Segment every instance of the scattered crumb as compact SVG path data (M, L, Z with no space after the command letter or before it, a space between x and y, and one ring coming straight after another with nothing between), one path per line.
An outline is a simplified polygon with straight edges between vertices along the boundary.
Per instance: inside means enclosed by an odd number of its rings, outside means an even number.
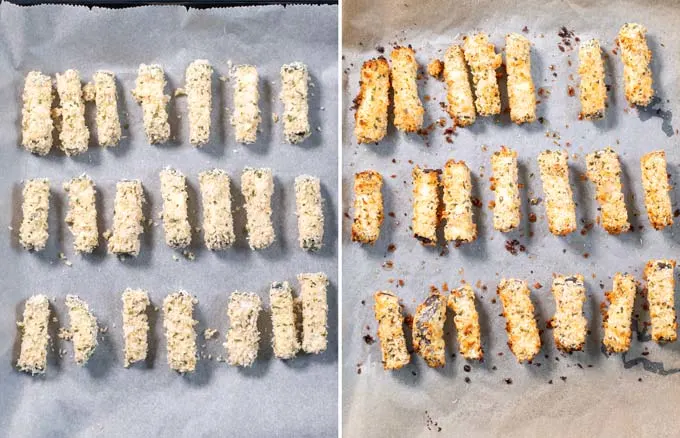
M209 340L215 338L215 337L217 334L217 330L215 329L210 328L206 328L203 333L204 339Z
M427 70L429 75L439 80L441 80L444 66L443 62L439 59L433 59L428 65Z

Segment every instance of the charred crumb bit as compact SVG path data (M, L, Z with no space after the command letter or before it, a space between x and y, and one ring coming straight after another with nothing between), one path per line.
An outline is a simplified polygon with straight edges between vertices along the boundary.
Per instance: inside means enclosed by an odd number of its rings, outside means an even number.
M386 260L382 265L383 269L388 270L389 270L393 269L394 265L393 261L389 260Z
M471 381L471 379L470 378L466 376L464 380L466 383L470 383Z
M414 377L415 376L417 375L416 371L411 371L411 373Z
M642 382L642 378L638 378L638 381L641 382Z
M567 378L566 376L560 376L560 379L564 382L566 382Z
M588 253L584 253L583 256L585 259L589 258L590 254Z
M363 336L364 342L368 345L372 345L375 341L375 339L369 334L367 334Z
M504 381L506 384L511 385L513 382L511 378L505 378Z
M345 212L344 214L345 218L349 219L351 218L349 214L350 213Z
M366 301L365 300L361 300L361 304L364 305L366 304Z
M497 367L496 366L492 366L492 370L495 371L497 370Z
M389 212L388 215L390 217L395 218L396 216L394 212Z
M399 287L403 287L405 283L403 279L399 279L397 282L397 286Z
M522 32L527 33L529 33L529 30L527 26L526 25L522 28Z
M676 209L673 213L673 216L677 218L679 215L680 217L680 209Z
M539 282L535 282L533 286L536 289L540 289L544 286Z
M552 379L548 381L548 384L552 385L553 384L553 380Z
M470 365L466 364L465 366L464 364L464 368L463 366L465 372L470 372L471 370L471 369Z
M530 213L529 216L529 222L534 223L536 222L537 218L536 214L534 213Z
M571 97L575 96L575 90L573 86L569 85L568 88L568 95Z
M388 244L387 251L390 252L394 252L396 249L396 245L394 244L390 244L389 246Z
M376 51L382 54L385 53L385 48L382 46L376 46Z
M359 376L362 372L362 369L360 364L357 364L357 373Z

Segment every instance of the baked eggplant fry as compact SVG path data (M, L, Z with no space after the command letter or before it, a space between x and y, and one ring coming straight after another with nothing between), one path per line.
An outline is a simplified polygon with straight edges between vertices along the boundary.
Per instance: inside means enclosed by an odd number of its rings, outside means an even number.
M275 356L280 359L291 359L295 357L300 348L300 344L297 331L295 306L291 287L287 281L282 282L272 282L270 289L270 299L272 330L272 345Z
M536 121L536 94L534 85L531 74L531 42L525 37L516 33L512 33L506 36L506 57L507 85L511 119L515 124L530 123Z
M440 170L432 169L421 169L416 165L412 172L413 182L413 213L412 226L413 236L417 239L424 245L433 246L437 243L436 231L439 220L439 178Z
M645 193L645 204L649 220L651 224L655 229L660 230L673 224L673 217L671 201L669 194L671 189L668 180L666 157L665 151L661 150L657 150L646 154L641 158L642 185Z
M290 64L284 64L281 68L280 72L282 87L280 98L283 103L284 109L283 113L284 135L285 141L292 144L299 144L312 134L308 116L309 110L308 97L309 79L309 75L307 66L300 62L295 62Z
M242 174L241 180L242 192L245 199L245 205L247 220L248 241L250 248L254 250L267 248L272 244L275 239L275 232L273 226L271 217L272 211L271 204L271 200L274 190L274 184L272 170L268 168L263 168L257 169L246 167Z
M642 25L635 23L625 23L620 30L617 39L617 44L620 48L624 72L624 82L625 96L629 103L641 106L648 106L654 96L652 72L650 66L652 55L647 43L646 37L647 29Z
M115 74L109 71L99 70L93 76L95 91L96 117L96 127L98 142L99 145L105 147L112 147L118 144L122 135L117 102L117 92Z
M435 368L445 366L446 360L444 333L444 325L446 317L446 298L437 291L433 291L417 308L413 321L412 333L414 351L420 355L426 362L428 366Z
M89 176L84 175L74 178L64 185L64 189L68 194L68 212L66 216L65 221L74 237L74 248L76 252L90 253L98 246L99 240L99 234L97 222L96 199L96 194L95 185Z
M213 68L208 60L195 60L187 67L185 75L188 110L190 142L194 146L199 147L208 143L210 138L211 122L212 96L212 82Z
M506 329L508 336L508 345L519 362L526 361L530 362L540 350L541 342L536 320L534 315L535 309L530 297L530 291L527 285L526 281L514 279L502 279L498 286L497 291L503 306L503 315L506 320Z
M83 97L82 84L80 78L80 74L77 70L69 69L62 74L56 73L56 86L59 97L59 103L60 129L59 136L61 148L67 156L76 155L87 151L90 135L89 130L85 122L85 103Z
M53 91L51 78L37 71L32 71L27 74L22 96L23 100L22 119L22 145L29 152L42 156L46 155L51 150L53 142L53 133L54 125L52 114Z
M99 331L97 320L90 310L88 304L75 295L67 295L65 301L68 311L70 323L69 334L73 344L75 363L84 367L94 352L98 344L97 336Z
M603 343L608 352L613 353L621 353L629 350L631 339L631 321L637 286L633 275L616 273L613 280L613 289L604 294L610 304L605 314L603 314L603 326L604 332Z
M167 105L170 99L169 95L164 94L164 89L166 85L165 73L162 67L156 64L151 65L141 64L138 70L138 75L136 81L136 88L132 90L132 94L137 103L141 105L143 114L143 123L147 139L150 144L159 144L166 143L170 137L170 127L168 119Z
M310 251L317 251L323 246L324 223L324 219L321 192L321 187L319 178L307 175L302 175L295 178L296 212L298 222L299 240L299 244L302 249Z
M126 368L134 363L146 360L148 349L148 334L149 328L148 317L146 312L150 302L147 291L140 289L135 289L127 288L122 295L123 308L122 313L124 341L124 365Z
M552 234L564 236L576 230L577 225L576 220L576 208L574 203L572 190L569 181L568 154L562 150L545 150L539 154L538 161L545 200L546 212L549 229Z
M596 120L604 117L606 109L607 93L605 79L604 63L600 44L597 39L592 39L581 44L578 51L579 63L578 73L580 77L580 81L579 85L580 95L579 95L581 107L580 117L589 120Z
M475 122L476 118L476 114L471 86L468 77L468 71L462 48L458 45L452 45L446 50L444 61L444 79L447 85L447 100L448 104L447 109L448 113L455 123L455 125L463 127L468 126Z
M677 327L674 296L675 292L675 282L674 278L675 260L665 259L651 260L645 265L644 276L647 283L647 293L652 335L652 339L657 342L674 342L677 338Z
M222 250L228 248L234 243L235 239L232 210L232 197L230 187L230 178L222 169L213 169L212 170L204 171L199 174L199 182L203 208L203 222L202 226L204 234L204 239L206 247L211 250Z
M393 89L394 99L394 124L396 128L404 132L410 133L415 132L422 128L424 116L424 109L421 101L418 95L417 78L418 66L415 56L415 51L409 47L396 47L391 53L392 68L391 69L391 84Z
M385 370L394 370L402 368L410 362L410 355L407 349L403 327L404 319L402 311L402 307L397 296L389 291L379 291L374 294L375 305L374 306L375 317L378 322L378 330L377 332L380 342L383 366Z
M479 33L472 36L466 37L463 47L465 58L471 70L473 81L475 88L475 103L478 115L485 116L499 114L501 110L500 92L496 75L496 70L502 65L502 59L500 54L496 54L494 45L490 42L487 34L483 33Z
M630 227L622 188L621 177L622 171L617 153L609 147L586 155L586 159L588 179L592 181L595 186L596 198L600 206L601 215L600 222L604 229L611 234L618 234L629 231Z
M47 351L49 338L48 327L50 315L50 308L47 296L40 294L33 296L26 300L24 309L22 322L17 324L21 333L21 344L19 357L16 365L19 370L33 375L45 373L47 365Z
M379 172L372 170L367 170L355 174L354 181L354 217L352 225L351 239L356 242L365 243L373 245L379 238L380 230L384 217L384 210L382 192L383 178Z
M231 123L234 129L235 138L238 143L251 144L256 142L258 128L261 122L261 114L259 106L259 76L256 67L251 65L241 65L234 68L232 75L234 93L233 98L234 109L231 119Z
M163 310L164 316L163 325L165 332L167 347L167 360L170 368L180 373L194 372L197 360L197 351L195 325L199 322L193 319L194 304L198 301L186 291L181 290L167 296L164 300L163 305Z
M19 241L26 250L42 251L45 247L49 236L48 227L49 203L50 199L49 179L40 178L38 179L30 179L25 182L22 193L23 197L22 210L23 216L20 228Z
M325 273L303 273L298 275L297 278L300 285L300 297L302 309L302 349L308 353L317 354L326 350L327 346L327 322L328 316L327 293L328 279Z
M475 295L473 289L467 284L451 292L448 298L448 306L454 314L454 322L457 334L457 339L461 355L467 359L474 360L483 360L483 349L481 343L481 333L479 321L479 316L475 304Z
M446 162L441 179L443 190L443 203L444 207L443 218L445 222L444 233L446 242L454 241L457 242L471 242L475 240L477 236L477 227L473 219L471 192L472 186L470 171L466 163L463 161L450 160Z
M160 172L161 192L163 203L162 217L166 244L173 248L185 248L191 243L191 228L188 218L188 195L186 185L186 179L184 175L176 169L166 168Z
M227 313L230 321L230 325L224 346L227 351L227 362L233 366L249 367L253 365L257 357L259 345L260 335L257 325L257 321L261 308L261 300L257 294L237 291L232 293L229 300Z
M491 159L493 179L492 180L492 189L495 194L495 198L493 212L493 220L494 228L502 232L507 232L518 227L520 223L521 217L518 172L517 151L502 146L500 150L493 153Z
M354 101L357 107L355 115L355 134L358 143L376 143L383 139L387 131L390 79L390 67L385 57L378 57L364 62L361 71L360 90Z
M555 344L559 350L568 353L574 351L582 351L584 346L587 332L587 321L583 314L583 308L586 298L585 292L584 279L582 275L577 274L575 275L554 275L552 286L552 291L556 304L556 310L551 322Z
M108 240L108 252L112 254L117 254L121 255L126 254L138 256L140 248L140 236L143 232L144 215L142 208L144 201L144 195L142 185L139 180L124 180L118 182L116 188L116 194L114 202L113 227Z

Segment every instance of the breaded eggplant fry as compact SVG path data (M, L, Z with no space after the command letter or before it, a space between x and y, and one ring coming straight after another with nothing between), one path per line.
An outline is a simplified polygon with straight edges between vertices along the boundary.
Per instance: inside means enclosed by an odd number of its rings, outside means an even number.
M378 330L377 332L381 348L383 366L385 370L394 370L399 369L406 365L410 362L410 355L407 349L403 327L404 319L402 311L402 307L397 296L389 291L379 291L374 294L375 305L374 306L375 317L378 322Z
M468 36L465 40L463 47L465 58L471 70L475 91L476 98L475 103L478 114L484 116L499 114L501 110L501 105L499 88L496 74L496 70L502 65L502 59L500 54L496 54L494 45L490 42L487 34L483 33L479 33L472 36Z
M621 167L618 156L614 150L609 147L586 155L587 173L588 178L592 181L595 186L597 200L601 210L600 223L609 234L618 234L629 231L630 227L621 182Z
M185 75L188 108L190 143L197 147L203 146L209 142L211 126L212 92L212 80L213 68L207 60L195 60L187 67Z
M48 179L40 178L38 179L29 179L24 184L22 210L23 216L20 228L19 240L23 247L28 250L40 251L45 248L49 235L48 230L48 221L50 194L49 183Z
M458 45L451 45L446 52L444 60L444 79L447 85L447 110L450 116L454 121L456 126L466 127L470 125L476 121L476 114L472 91L468 76L468 71L462 48Z
M233 366L248 367L252 366L257 357L259 345L260 335L257 325L258 316L261 309L261 300L259 296L253 293L236 291L232 293L229 300L227 313L230 321L230 325L224 346L227 351L227 362Z
M94 183L87 174L82 176L75 178L64 184L64 189L68 194L68 212L66 216L65 221L74 237L74 248L76 252L90 253L98 246L99 240L99 234L97 222L96 199L96 192Z
M148 349L148 336L149 328L148 317L146 312L150 302L147 291L140 289L135 289L127 288L122 295L123 308L122 311L124 342L124 365L126 368L134 363L146 360Z
M623 63L625 96L629 103L641 106L646 106L650 104L654 96L652 72L650 66L652 55L647 43L646 37L647 29L642 25L635 23L625 23L620 30L616 42L620 49Z
M73 344L75 361L79 365L84 366L88 361L94 352L98 344L97 336L99 332L97 320L90 310L88 304L75 295L67 295L65 301L68 311L70 323L69 333Z
M137 103L141 105L143 114L143 123L147 139L150 144L159 144L166 143L170 137L170 127L168 119L167 105L170 99L169 95L164 94L164 89L166 85L165 74L163 68L159 65L152 65L140 64L138 71L138 75L136 81L136 88L132 90L132 94Z
M140 245L140 236L143 232L144 216L142 208L144 201L144 195L141 181L137 180L125 180L117 182L116 193L114 204L113 228L108 239L108 253L121 255L128 254L135 256L139 255Z
M282 87L280 98L284 105L284 109L282 117L284 126L284 138L286 142L293 144L299 144L312 134L308 116L309 110L308 99L309 77L308 69L306 65L300 62L295 62L290 64L284 64L281 68L280 72Z
M637 288L636 281L632 275L626 274L616 273L613 280L613 290L605 293L605 296L610 303L606 313L603 314L603 326L604 332L603 343L608 352L613 353L621 353L629 350L631 339L631 323L633 307Z
M116 80L113 72L100 70L96 72L93 76L95 91L97 137L99 145L105 147L112 147L118 144L122 135L117 102L117 95Z
M420 355L426 362L428 366L435 368L445 366L446 360L444 333L444 325L446 317L446 298L437 291L432 291L425 301L418 306L413 321L412 331L414 351Z
M587 120L596 120L604 117L606 109L607 93L605 79L604 63L599 41L595 38L584 43L580 46L578 54L579 60L579 64L578 73L580 77L580 81L579 85L580 95L579 95L581 107L580 117Z
M446 162L441 179L443 190L443 203L444 207L443 218L445 222L444 234L446 242L471 242L475 240L477 236L477 227L473 219L472 202L471 196L472 186L470 171L466 163L463 161L450 160Z
M261 114L259 106L259 76L256 67L251 65L241 65L234 68L232 75L234 93L233 98L234 109L231 119L231 123L234 129L235 138L238 143L251 144L256 142L258 128L261 121Z
M298 275L297 278L300 285L300 297L302 308L302 349L308 353L317 354L326 350L327 346L327 336L328 332L327 325L328 316L327 293L328 279L325 273L303 273Z
M651 224L655 229L660 230L673 224L673 215L671 201L669 194L671 188L668 179L666 156L665 151L661 150L657 150L646 154L641 158L642 185L645 193L645 204L649 220Z
M416 132L423 127L424 109L421 101L418 95L417 79L418 66L415 56L415 51L409 47L396 47L391 53L392 66L391 71L391 81L394 97L394 126L401 131L409 133Z
M383 178L379 172L372 170L368 170L355 174L354 182L354 216L351 237L352 241L363 243L367 243L373 245L379 238L380 230L384 217L384 212L382 192Z
M173 248L185 248L190 244L191 238L191 227L188 220L188 195L186 185L186 179L184 175L176 169L166 168L160 172L161 192L163 203L162 217L166 244Z
M21 344L19 357L16 366L21 371L33 375L45 373L47 365L47 351L49 338L48 327L50 315L50 306L47 296L40 294L33 296L26 300L23 315L23 321L17 324L21 333Z
M280 359L291 359L295 357L300 348L300 343L298 339L295 308L292 289L288 282L272 282L270 289L270 299L272 330L272 345L275 356Z
M655 342L674 342L677 338L677 326L674 295L675 293L675 280L674 278L675 260L665 259L649 260L643 273L647 283L647 294L651 326L652 338Z
M550 323L553 329L553 334L555 343L558 349L567 353L574 351L582 351L584 346L587 332L587 321L583 314L583 308L586 298L585 292L584 279L581 274L567 276L563 275L554 275L552 286L552 291L556 305L556 311Z
M492 182L492 189L495 194L495 198L493 210L493 220L494 228L502 232L507 232L518 227L520 223L521 218L518 169L517 154L515 150L502 146L500 150L493 153L491 159L493 179Z
M536 121L536 94L534 85L531 74L531 42L525 37L517 33L513 33L506 36L506 59L507 85L511 119L515 124L530 123Z
M506 329L508 336L508 345L515 356L518 362L531 361L540 350L541 342L536 320L534 314L535 309L530 297L530 291L527 285L526 281L514 279L502 279L498 286L497 291L503 306L503 315L506 320Z
M321 192L321 187L319 178L307 175L302 175L295 178L296 212L298 220L299 244L302 249L309 251L317 251L323 246L324 224L324 219Z
M365 61L361 69L360 90L354 101L357 107L355 115L355 128L354 132L358 143L375 143L383 139L387 131L390 82L390 68L387 61L383 56Z
M59 133L60 145L65 154L69 156L87 152L90 134L85 122L85 103L83 97L82 85L79 72L77 70L69 69L62 74L56 73L56 86L59 97L59 113L61 120L60 125L61 129Z
M271 168L265 168L255 169L246 166L242 174L241 180L242 192L245 199L245 205L247 220L248 241L250 248L254 250L267 248L272 244L275 239L275 233L272 222L271 216L272 212L271 201L274 190L274 182Z
M203 209L203 222L202 226L204 234L204 240L207 248L211 250L222 250L231 246L235 240L232 210L232 197L230 187L230 178L222 169L213 169L199 173L199 180Z
M569 181L568 154L561 150L545 150L539 154L538 161L545 200L546 214L550 232L555 235L564 236L576 230L576 208L573 199L573 194Z
M167 360L170 368L180 373L192 372L195 371L197 359L197 351L195 325L199 322L193 319L194 304L198 301L186 291L181 290L167 296L164 300L163 305L163 315L164 313L163 325L165 332L167 348Z
M474 360L483 360L483 349L481 343L481 333L479 321L479 316L475 304L475 295L473 289L467 284L465 284L457 289L452 291L448 298L448 306L454 314L454 322L456 329L460 354L467 359Z
M439 220L439 178L440 170L432 169L421 169L416 165L412 171L413 183L413 213L412 226L413 236L417 239L424 245L430 246L435 245L437 241L436 232Z
M22 96L23 100L22 119L22 145L29 152L42 156L46 155L52 147L53 141L53 133L54 125L52 114L53 91L51 78L37 71L30 71L26 77L24 88Z

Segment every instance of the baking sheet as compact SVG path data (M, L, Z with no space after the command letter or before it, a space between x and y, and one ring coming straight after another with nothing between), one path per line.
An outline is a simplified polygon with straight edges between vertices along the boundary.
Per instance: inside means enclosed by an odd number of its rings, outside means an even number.
M19 7L4 2L0 7L0 114L2 179L0 253L4 268L0 298L0 436L24 437L49 436L335 436L337 432L337 216L337 6L235 8L215 10L188 10L183 7L149 7L120 10L62 6ZM193 262L165 245L158 215L161 209L158 173L164 166L175 166L188 176L192 225L199 226L198 172L213 167L224 168L233 179L234 206L241 207L240 172L246 166L273 167L276 187L273 203L277 241L269 250L254 252L246 248L243 208L235 211L236 248L213 254L202 247L202 236L194 234ZM19 146L22 77L33 68L51 74L76 67L88 81L96 69L107 68L117 73L125 139L116 149L106 150L94 145L84 156L69 158L56 151L43 158L30 155ZM297 273L325 271L329 277L329 346L325 353L284 362L273 358L268 312L261 315L262 342L258 359L253 368L241 370L214 359L225 355L222 345L228 326L226 308L229 294L235 290L258 292L267 308L269 282L288 279L297 291ZM205 342L199 335L199 351L213 360L200 360L196 374L181 376L167 369L160 311L152 314L152 360L148 365L124 369L120 295L127 286L148 289L153 305L161 307L164 296L183 287L199 299L195 315L200 333L209 326L220 331L217 339ZM72 238L63 221L67 208L62 182L86 171L98 185L101 231L111 226L116 181L123 178L141 178L147 195L146 215L157 223L144 234L140 257L122 261L105 254L105 244L91 256L78 257L72 250ZM170 101L171 126L177 140L160 147L146 144L139 108L131 97L138 64L156 62L164 65L170 90L182 86L186 65L197 58L209 59L215 67L214 132L211 143L198 151L189 144L185 97ZM86 368L75 366L70 344L54 338L54 350L66 349L63 359L51 351L46 377L32 377L13 370L18 347L15 321L21 318L24 299L37 292L47 293L61 322L67 324L63 298L73 292L88 302L102 325L109 328ZM308 63L313 83L310 110L313 134L302 146L283 144L282 123L272 124L271 112L281 113L279 71L281 64L297 60ZM225 107L231 107L231 84L217 79L228 74L228 62L257 64L261 79L262 132L256 145L236 145ZM43 254L28 253L19 247L17 233L20 218L21 180L31 177L50 177L53 193L49 246ZM298 248L293 179L302 172L321 177L326 216L325 249L316 255ZM69 267L57 257L60 251L73 265Z
M680 342L660 347L651 342L643 324L649 318L639 297L636 304L637 328L629 354L608 357L600 351L602 334L599 307L616 271L631 271L640 280L645 261L651 258L677 257L680 242L679 223L660 233L648 226L640 180L639 159L644 153L660 148L666 150L673 186L679 181L678 120L678 94L680 2L674 1L464 1L458 2L401 0L398 5L384 0L346 0L343 7L343 212L350 215L343 218L343 432L347 437L378 436L676 436L679 427L677 386L680 382ZM445 84L430 78L419 81L421 98L427 95L425 125L445 117L446 127L436 127L426 140L417 135L405 136L390 126L387 138L378 145L357 145L352 133L354 125L352 101L357 92L361 62L384 52L388 56L393 44L413 45L422 68L468 32L487 31L498 52L504 47L504 34L521 31L524 27L533 44L532 73L536 86L545 89L537 112L546 122L519 127L511 124L507 112L499 117L481 118L470 128L458 129L448 144L444 130L452 125L440 103L445 102ZM467 364L458 353L450 313L446 327L448 362L444 369L432 370L413 354L412 364L397 372L383 372L377 340L372 304L373 291L390 288L400 296L411 315L425 297L430 285L457 287L463 279L472 285L477 293L486 361ZM572 185L578 206L579 231L598 215L591 184L579 178L585 171L585 154L611 144L620 154L624 170L624 189L635 231L618 237L607 235L597 224L592 230L557 239L548 233L543 204L528 205L529 198L543 197L536 158L540 150L564 146L570 155ZM483 206L474 210L480 233L477 242L457 248L426 248L410 236L412 163L440 169L449 158L466 161L472 170L474 193ZM500 301L494 302L496 286L502 277L525 278L531 287L544 346L532 365L518 365L507 347ZM552 272L580 272L586 277L587 299L585 310L591 332L584 352L567 355L557 354L546 322L555 309L550 287ZM652 67L659 100L649 110L628 109L623 93L621 59L612 53L619 27L627 21L639 21L649 28L648 42L654 54ZM579 99L568 95L568 85L578 87L576 39L569 48L558 33L563 25L582 41L597 36L606 52L607 83L612 86L606 120L595 123L578 121ZM490 154L504 143L519 152L523 220L521 230L505 235L493 230L488 202L494 198L490 188ZM370 168L380 171L385 179L384 193L386 217L378 244L369 248L349 242L353 173ZM505 248L506 240L516 239L527 249L513 257ZM507 108L504 79L500 81L503 104ZM538 216L535 224L526 220L531 212ZM677 186L671 196L677 207ZM396 280L404 279L404 287L396 287Z

